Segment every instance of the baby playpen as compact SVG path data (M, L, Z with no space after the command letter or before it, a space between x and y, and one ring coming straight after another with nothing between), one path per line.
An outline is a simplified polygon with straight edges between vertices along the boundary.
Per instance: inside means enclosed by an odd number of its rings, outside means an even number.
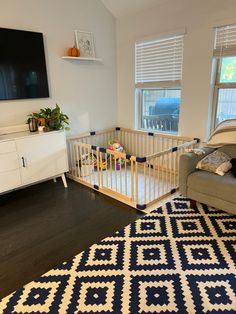
M186 137L181 137L173 135L139 131L122 128L114 128L101 131L84 134L68 138L69 166L69 172L68 177L76 181L136 208L142 210L164 197L175 192L178 187L179 156L184 152L185 148L193 148L198 143L198 139ZM115 150L111 146L114 142L117 146ZM114 138L120 145L113 141Z

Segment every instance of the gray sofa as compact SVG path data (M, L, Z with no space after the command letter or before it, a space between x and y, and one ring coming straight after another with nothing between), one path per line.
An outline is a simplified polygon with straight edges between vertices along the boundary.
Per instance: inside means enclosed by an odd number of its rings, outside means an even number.
M208 154L216 150L212 148L204 148L205 154L200 156L192 153L187 153L183 154L180 158L179 181L180 192L183 196L191 199L228 212L232 214L236 214L236 178L229 172L222 176L209 172L196 169L197 162L203 158ZM222 151L228 155L232 158L236 158L236 145L226 145L217 149Z

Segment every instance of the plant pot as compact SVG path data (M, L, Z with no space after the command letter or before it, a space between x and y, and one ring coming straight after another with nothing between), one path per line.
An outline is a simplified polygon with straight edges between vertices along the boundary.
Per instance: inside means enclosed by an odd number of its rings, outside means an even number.
M38 130L38 126L37 119L35 118L30 118L28 119L29 131L32 132L36 132Z

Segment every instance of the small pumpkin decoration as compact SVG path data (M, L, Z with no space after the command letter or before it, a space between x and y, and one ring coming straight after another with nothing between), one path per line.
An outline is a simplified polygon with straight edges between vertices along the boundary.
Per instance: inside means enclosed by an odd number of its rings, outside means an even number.
M81 56L80 55L80 50L74 46L74 47L68 49L68 56L77 57Z

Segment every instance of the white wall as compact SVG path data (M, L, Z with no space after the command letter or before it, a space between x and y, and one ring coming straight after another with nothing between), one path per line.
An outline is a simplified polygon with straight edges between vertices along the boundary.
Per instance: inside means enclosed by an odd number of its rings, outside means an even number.
M171 0L166 3L150 10L131 16L124 17L117 20L117 41L118 99L118 118L120 126L135 128L134 72L135 61L134 56L134 45L136 40L187 27L187 33L185 38L182 89L182 95L180 123L180 134L187 136L196 136L205 139L210 128L209 118L211 114L210 87L211 67L214 37L213 25L236 22L236 0Z
M50 99L0 101L0 127L25 123L27 114L46 106L55 106L56 101L61 106L64 112L68 114L71 120L71 133L83 131L95 130L116 125L117 119L116 88L116 56L115 33L115 20L106 8L101 4L100 0L0 0L0 27L12 28L42 32L44 36L45 47L50 93ZM74 29L91 31L94 35L97 56L103 59L102 63L70 61L60 59L73 44L73 33ZM15 49L21 49L20 45Z

